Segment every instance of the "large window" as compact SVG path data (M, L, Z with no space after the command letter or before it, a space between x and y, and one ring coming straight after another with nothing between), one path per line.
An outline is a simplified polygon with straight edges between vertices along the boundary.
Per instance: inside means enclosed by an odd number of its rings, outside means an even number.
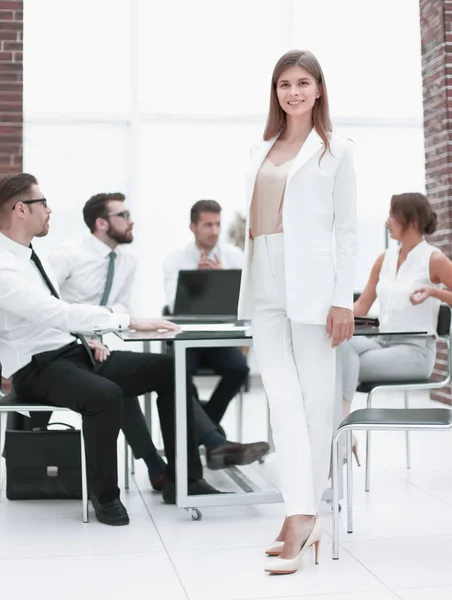
M142 259L133 301L139 314L159 313L164 301L161 267L164 256L171 249L189 241L189 207L200 198L216 198L223 206L224 236L235 213L244 209L244 180L250 146L261 137L266 116L271 72L278 57L289 48L310 48L322 63L328 85L335 131L355 140L359 193L360 249L356 288L362 288L374 259L385 248L384 222L392 193L424 189L424 173L419 18L417 0L381 0L369 9L367 0L215 0L174 0L170 3L144 0L25 0L25 87L25 169L37 174L54 210L50 235L40 242L43 253L66 238L86 232L80 209L89 196L100 191L125 191L135 219L135 248Z

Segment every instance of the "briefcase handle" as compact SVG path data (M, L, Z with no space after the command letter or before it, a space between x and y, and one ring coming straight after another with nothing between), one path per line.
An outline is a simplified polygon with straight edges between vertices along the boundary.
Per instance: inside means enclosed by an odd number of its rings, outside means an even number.
M69 424L62 422L52 422L47 425L47 427L43 428L34 428L33 431L47 431L49 428L50 427L54 425L62 425L66 427L66 428L70 430L74 430L77 429L73 426Z

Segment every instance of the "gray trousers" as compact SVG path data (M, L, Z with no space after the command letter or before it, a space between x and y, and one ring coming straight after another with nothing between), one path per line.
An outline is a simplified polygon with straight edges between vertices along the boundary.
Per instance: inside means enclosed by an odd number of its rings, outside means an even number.
M436 343L434 337L422 338L408 338L400 336L393 336L371 337L357 336L339 346L338 350L341 354L343 389L343 399L351 403L359 383L374 381L402 381L408 379L419 379L428 378L433 370L436 354Z

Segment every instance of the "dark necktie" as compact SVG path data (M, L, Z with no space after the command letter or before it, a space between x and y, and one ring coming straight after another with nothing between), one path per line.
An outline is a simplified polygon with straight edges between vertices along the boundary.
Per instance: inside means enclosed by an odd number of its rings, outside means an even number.
M60 299L58 294L50 279L45 271L43 266L39 258L30 244L31 251L32 249L31 259L34 263L39 271L47 286L55 298ZM77 338L78 338L88 354L88 355L93 366L97 366L93 356L91 349L88 344L86 339L83 335L78 333L72 334Z
M105 306L107 305L111 290L113 282L115 268L115 264L114 262L117 256L117 254L113 251L109 253L109 261L106 278L104 290L100 303L100 305Z

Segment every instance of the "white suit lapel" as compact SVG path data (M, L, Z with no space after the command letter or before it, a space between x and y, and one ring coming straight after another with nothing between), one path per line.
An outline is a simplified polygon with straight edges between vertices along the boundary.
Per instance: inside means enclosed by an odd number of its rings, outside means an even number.
M313 128L296 156L288 174L287 181L287 185L293 176L314 154L320 150L323 151L324 145L322 140L317 131Z

